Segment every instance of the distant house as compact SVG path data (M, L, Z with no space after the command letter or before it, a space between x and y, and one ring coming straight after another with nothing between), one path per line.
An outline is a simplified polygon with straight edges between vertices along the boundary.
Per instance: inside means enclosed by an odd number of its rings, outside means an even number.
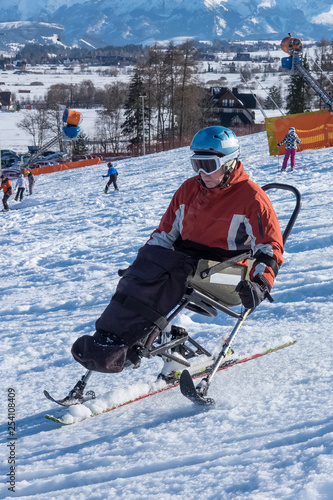
M237 52L236 56L234 56L233 60L236 61L251 61L251 58L250 53L238 52Z
M13 110L12 100L12 96L11 92L7 91L2 92L1 90L0 92L0 109L3 111Z
M206 54L202 54L201 59L204 61L214 61L216 60L216 56L215 54L211 54L205 53Z
M231 126L241 126L255 123L254 122L255 115L253 110L257 108L255 96L251 94L239 93L237 88L232 89L220 87L215 87L210 89L212 103L211 107L212 115L212 119L215 124L228 127Z

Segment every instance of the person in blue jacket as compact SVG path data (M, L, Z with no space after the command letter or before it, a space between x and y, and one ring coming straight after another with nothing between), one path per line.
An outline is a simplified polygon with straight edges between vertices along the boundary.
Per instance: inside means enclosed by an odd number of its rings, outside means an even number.
M110 162L106 165L108 166L108 170L107 174L102 176L103 178L108 177L109 177L109 180L106 185L105 188L104 192L107 193L110 185L113 183L114 189L114 190L118 191L117 181L118 173L116 169L112 164L112 162Z

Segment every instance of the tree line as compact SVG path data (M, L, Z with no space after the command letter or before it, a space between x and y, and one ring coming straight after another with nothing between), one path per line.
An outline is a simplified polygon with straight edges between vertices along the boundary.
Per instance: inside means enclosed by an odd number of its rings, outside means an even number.
M40 146L50 133L61 130L62 108L98 108L98 116L95 126L95 135L92 139L104 150L110 147L115 152L121 148L124 140L132 144L142 144L144 136L148 146L153 141L177 140L179 145L187 144L187 138L209 122L210 112L207 93L197 79L198 54L191 41L177 46L172 43L165 49L156 44L148 49L138 60L133 76L129 84L118 82L107 85L103 88L96 88L91 80L85 80L78 84L56 84L51 86L44 99L34 103L35 109L22 120L19 125L31 134L35 145Z
M60 132L62 125L62 111L65 107L74 108L98 108L94 136L89 139L94 145L94 150L104 152L109 151L118 152L124 149L124 144L140 145L145 141L148 146L155 142L168 143L172 142L177 146L186 145L197 130L212 123L212 102L208 91L197 78L198 66L201 57L198 49L191 40L181 45L170 43L166 49L157 44L147 48L139 54L132 79L128 84L119 82L111 83L103 88L96 88L93 82L87 79L78 84L56 84L51 86L44 99L34 103L35 109L25 117L19 125L30 133L36 146L41 146L51 133ZM301 76L296 74L290 76L286 100L287 114L299 113L310 110L312 105L318 99ZM267 93L267 99L259 99L263 108L285 107L281 88L273 85ZM333 58L332 44L322 42L318 47L321 57L321 62L328 66ZM242 73L248 79L253 75L246 65ZM309 68L306 55L303 60L304 67ZM80 144L84 142L81 135Z

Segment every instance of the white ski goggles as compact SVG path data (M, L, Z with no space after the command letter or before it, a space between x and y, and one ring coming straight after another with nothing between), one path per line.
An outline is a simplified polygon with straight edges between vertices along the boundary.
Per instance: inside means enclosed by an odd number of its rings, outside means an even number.
M198 155L196 154L191 157L191 161L192 167L196 173L203 172L207 175L210 175L214 173L227 163L232 160L237 158L239 154L239 150L230 154L222 157L215 155Z

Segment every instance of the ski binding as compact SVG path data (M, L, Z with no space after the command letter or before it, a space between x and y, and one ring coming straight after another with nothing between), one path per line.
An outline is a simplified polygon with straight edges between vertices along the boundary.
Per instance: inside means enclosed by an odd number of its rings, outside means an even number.
M95 392L91 390L83 394L83 390L85 389L87 382L89 376L85 375L79 380L74 387L65 398L57 400L50 395L48 391L44 390L43 392L46 398L62 406L68 407L74 405L81 404L92 399L95 399Z

